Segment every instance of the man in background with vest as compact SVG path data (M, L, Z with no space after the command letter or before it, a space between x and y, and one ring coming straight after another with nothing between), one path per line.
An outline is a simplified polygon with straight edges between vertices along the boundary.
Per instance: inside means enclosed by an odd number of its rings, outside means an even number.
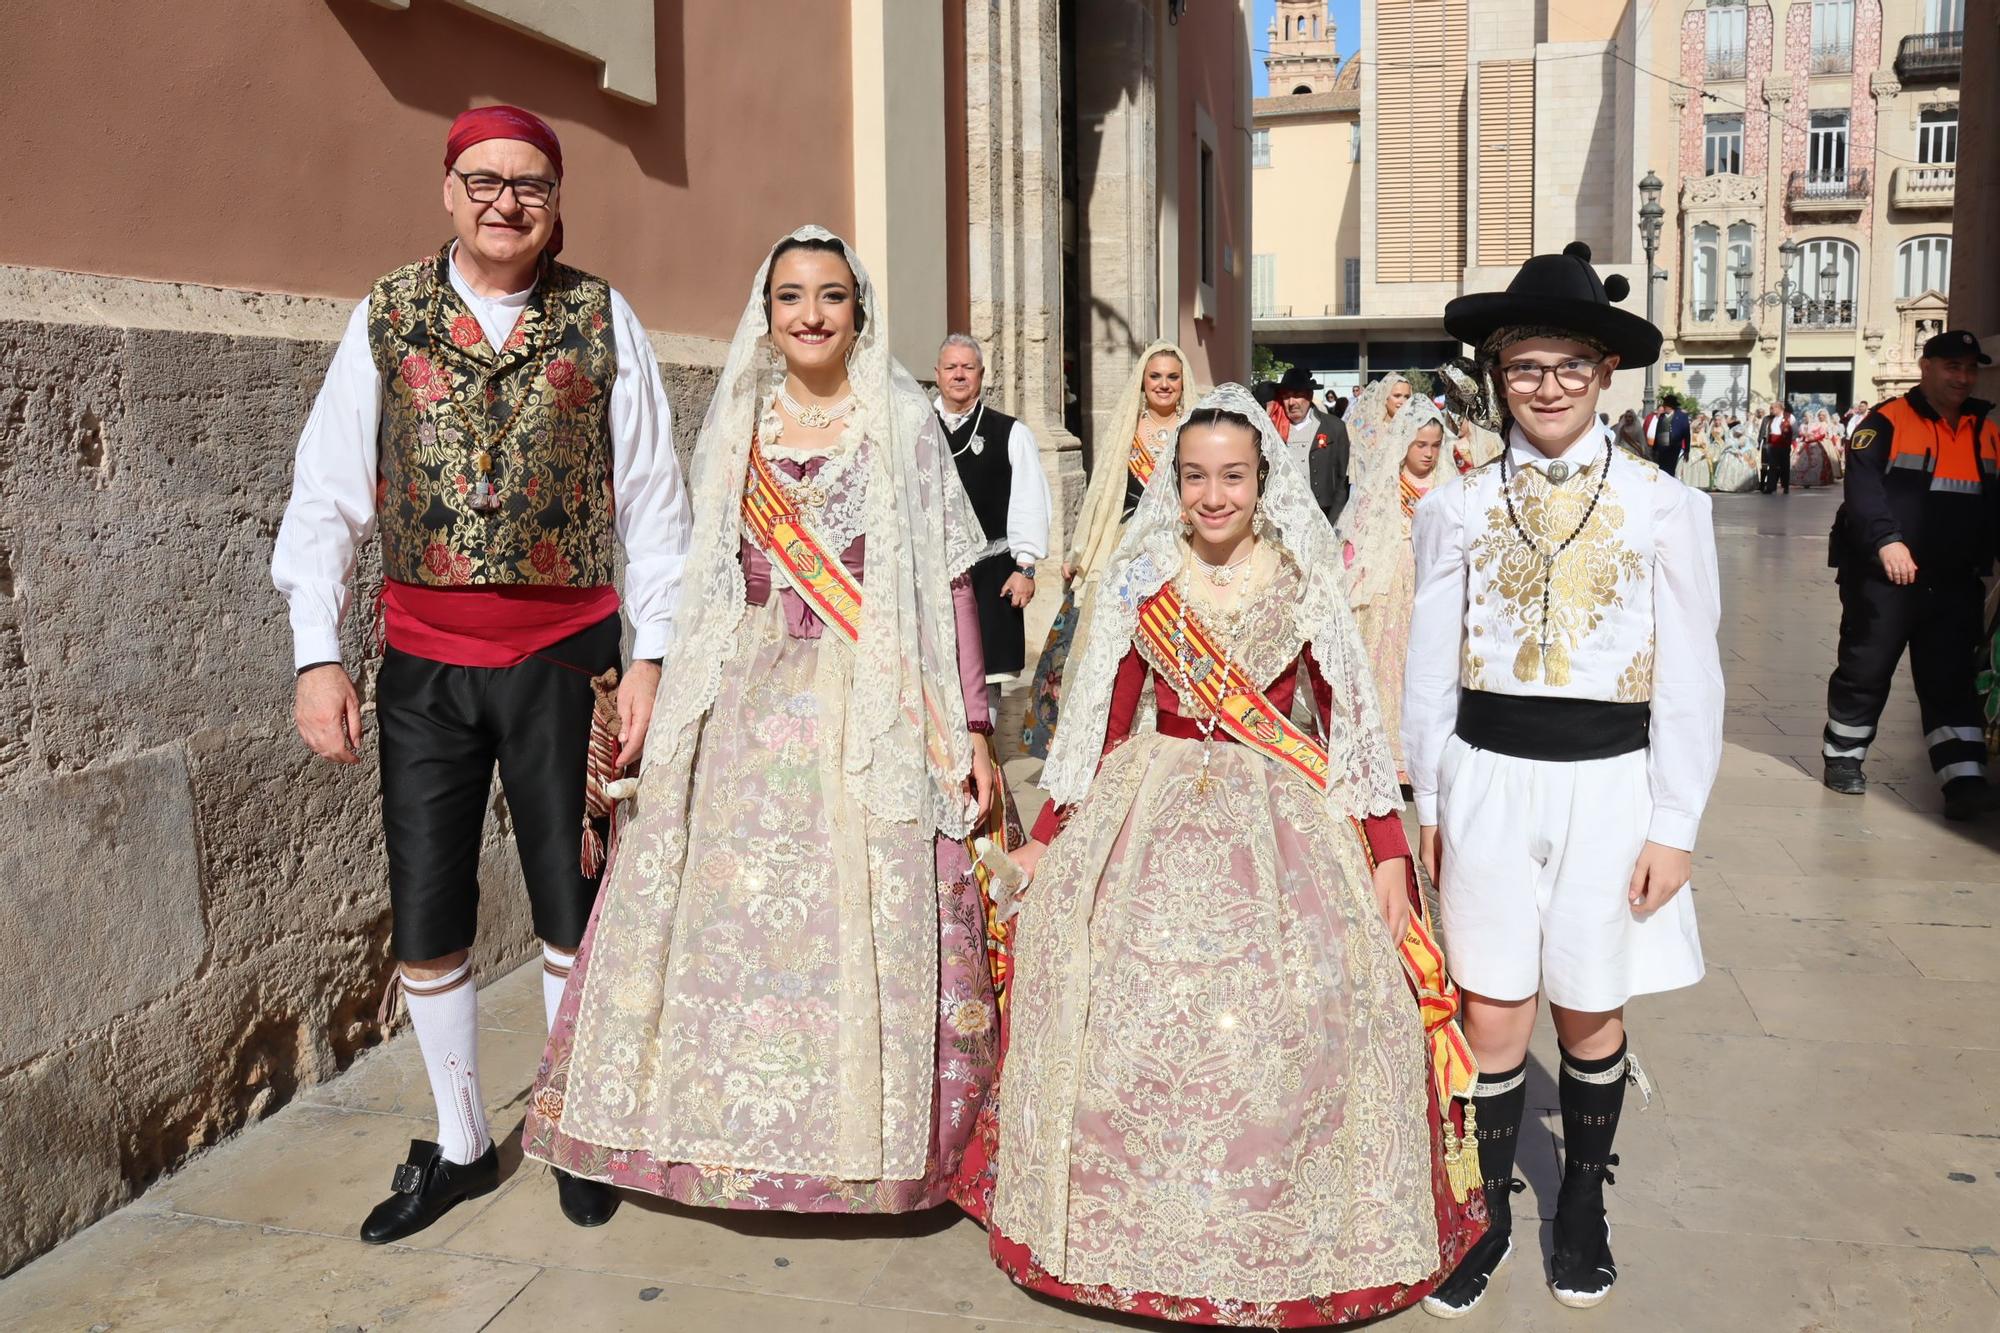
M1943 785L1946 817L1963 821L1992 807L1993 789L1987 784L1981 707L1975 692L1975 650L1982 637L1982 582L2000 549L2000 426L1988 418L1994 405L1970 397L1980 364L1992 364L1972 332L1954 329L1935 336L1923 346L1918 387L1876 409L1857 427L1848 446L1845 498L1833 530L1829 564L1837 568L1842 609L1838 661L1828 685L1828 718L1823 737L1824 785L1840 793L1859 794L1866 788L1862 766L1906 645L1933 767Z
M1048 555L1052 504L1036 441L1024 423L983 404L983 353L976 339L954 332L941 345L936 372L939 395L934 403L960 478L989 541L1004 548L973 566L970 577L984 645L990 718L998 720L1000 685L1025 667L1024 608L1035 593L1038 560Z
M1762 449L1762 471L1760 489L1766 495L1782 489L1784 493L1789 494L1791 453L1796 434L1796 420L1787 402L1773 404L1772 409L1760 420L1758 431Z
M612 580L621 545L635 659L619 685L618 767L635 761L645 740L689 536L689 511L658 362L631 306L601 279L559 263L562 151L550 126L519 108L491 106L462 113L450 127L441 190L456 236L435 253L383 276L351 317L297 446L294 485L273 556L273 581L288 600L297 667L295 715L301 737L316 754L340 765L360 763L361 707L339 641L358 549L379 526L382 537L384 654L375 689L394 957L437 1107L437 1142L417 1140L360 1235L377 1244L418 1233L462 1200L492 1191L500 1178L478 1073L478 1018L468 954L477 930L481 836L497 761L543 957L545 1014L552 1021L596 895L600 870L584 852L586 770L597 675L620 664L620 598ZM617 1205L610 1187L556 1173L561 1209L576 1225L600 1225Z

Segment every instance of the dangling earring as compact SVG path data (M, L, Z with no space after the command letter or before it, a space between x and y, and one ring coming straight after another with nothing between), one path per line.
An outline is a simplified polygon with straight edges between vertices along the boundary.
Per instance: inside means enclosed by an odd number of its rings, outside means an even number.
M1180 536L1184 539L1190 539L1194 530L1194 524L1185 509L1181 515L1179 525Z
M1253 508L1253 518L1252 527L1253 535L1261 539L1267 535L1269 523L1261 496Z

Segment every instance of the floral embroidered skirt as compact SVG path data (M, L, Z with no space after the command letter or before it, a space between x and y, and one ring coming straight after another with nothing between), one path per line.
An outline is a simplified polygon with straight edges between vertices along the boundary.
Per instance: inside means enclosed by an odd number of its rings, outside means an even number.
M908 1211L942 1203L993 1079L998 1035L982 899L963 844L869 815L845 791L841 757L849 653L836 641L790 638L775 607L749 615L684 778L649 773L596 907L548 1042L524 1129L524 1153L573 1174L699 1206L860 1213Z
M1019 916L1000 1097L983 1111L953 1197L989 1228L992 1257L1021 1286L1067 1300L1183 1322L1270 1327L1321 1325L1384 1315L1416 1302L1461 1259L1484 1228L1483 1200L1453 1201L1446 1178L1420 1014L1375 903L1359 833L1329 815L1320 793L1242 746L1215 744L1208 789L1200 791L1201 744L1147 733L1116 751L1044 860Z
M1376 686L1383 725L1396 764L1399 783L1408 781L1401 734L1402 687L1408 652L1411 620L1415 596L1415 558L1406 543L1399 553L1399 563L1387 591L1369 604L1354 608L1356 623Z
M1076 580L1065 587L1064 598L1039 658L1032 678L1023 733L1023 744L1026 752L1036 758L1046 760L1053 737L1058 715L1063 677L1076 634L1081 609L1078 602Z

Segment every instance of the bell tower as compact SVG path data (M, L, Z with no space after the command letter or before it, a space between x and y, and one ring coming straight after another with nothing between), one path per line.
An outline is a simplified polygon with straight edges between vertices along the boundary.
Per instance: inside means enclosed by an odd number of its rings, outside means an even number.
M1333 92L1339 69L1336 27L1328 10L1327 0L1277 0L1273 21L1268 31L1266 66L1269 79L1269 96Z

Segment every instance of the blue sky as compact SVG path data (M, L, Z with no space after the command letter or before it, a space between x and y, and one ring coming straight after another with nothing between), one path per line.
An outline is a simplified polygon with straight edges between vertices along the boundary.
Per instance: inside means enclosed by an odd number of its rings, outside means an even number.
M1333 0L1331 12L1336 28L1339 53L1343 62L1358 50L1361 38L1360 0ZM1255 81L1255 96L1267 96L1267 81L1262 61L1266 36L1275 8L1275 0L1256 0L1253 39L1253 66Z

